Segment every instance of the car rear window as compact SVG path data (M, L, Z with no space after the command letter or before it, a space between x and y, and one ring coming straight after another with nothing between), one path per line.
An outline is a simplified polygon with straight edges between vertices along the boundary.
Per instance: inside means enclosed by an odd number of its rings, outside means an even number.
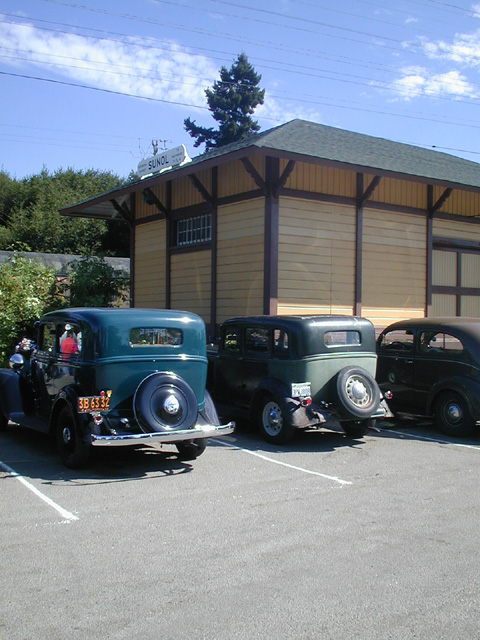
M147 327L143 328L135 328L130 331L130 346L133 347L160 346L177 346L183 344L183 333L180 329L172 328L166 328Z
M324 337L324 342L327 347L351 345L360 345L361 341L360 332L353 330L337 330L335 331L329 331L325 332Z

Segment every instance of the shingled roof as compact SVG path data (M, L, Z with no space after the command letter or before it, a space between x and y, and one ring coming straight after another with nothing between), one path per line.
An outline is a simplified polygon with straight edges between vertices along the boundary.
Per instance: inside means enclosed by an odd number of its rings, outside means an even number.
M253 135L238 143L233 143L195 159L195 163L234 152L251 146L268 151L274 151L283 156L295 155L313 159L320 159L376 171L398 173L437 181L448 182L466 186L480 187L480 164L445 153L341 129L312 122L297 119L261 133Z
M118 214L111 203L114 198L119 205L142 184L143 188L190 173L197 168L205 169L238 157L247 156L257 153L301 161L332 165L356 171L407 178L458 188L480 190L480 164L448 154L349 131L304 120L296 119L280 126L251 136L239 142L233 143L199 156L183 166L140 180L97 197L61 210L62 215L108 217Z

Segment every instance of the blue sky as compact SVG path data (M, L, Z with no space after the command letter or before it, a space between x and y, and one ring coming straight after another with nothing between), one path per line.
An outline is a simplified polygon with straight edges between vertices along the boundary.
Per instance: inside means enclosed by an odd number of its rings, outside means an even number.
M207 107L204 90L214 82L222 65L229 67L242 50L262 76L261 87L266 89L265 104L254 113L263 130L297 118L439 150L480 163L480 1L449 0L250 0L3 0L0 5L0 169L19 179L37 173L45 167L51 172L65 168L107 170L126 178L143 158L152 155L152 140L158 140L160 150L185 144L191 158L199 154L182 123L189 116L203 126L216 126Z

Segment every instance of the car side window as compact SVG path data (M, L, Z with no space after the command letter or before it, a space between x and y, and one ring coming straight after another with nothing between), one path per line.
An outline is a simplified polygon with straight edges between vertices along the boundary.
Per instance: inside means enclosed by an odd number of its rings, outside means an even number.
M379 345L381 350L387 352L394 351L405 352L405 353L413 351L414 337L412 332L406 329L387 331L382 337Z
M222 349L227 352L238 353L241 351L241 346L240 329L236 327L231 329L230 327L224 330L222 341Z
M274 329L273 336L273 352L274 356L279 357L285 357L289 355L289 337L288 332L282 329Z
M420 336L420 351L424 353L454 353L456 354L461 353L464 349L462 342L454 336L443 332L425 331Z
M254 353L264 353L268 352L269 336L269 331L267 328L251 327L247 327L245 337L245 347L247 352Z
M39 340L38 349L50 353L54 353L56 350L56 327L54 323L48 322L40 325L40 336Z
M81 327L75 323L67 323L58 325L57 329L59 337L59 342L60 352L65 356L79 355L82 348L82 336Z

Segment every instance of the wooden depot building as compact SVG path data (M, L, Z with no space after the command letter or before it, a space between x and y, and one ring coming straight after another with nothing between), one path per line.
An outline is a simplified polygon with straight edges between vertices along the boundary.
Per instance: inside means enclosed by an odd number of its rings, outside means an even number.
M131 230L132 304L137 307L175 308L196 312L204 319L212 337L220 323L231 316L261 314L355 314L370 318L379 329L400 318L434 315L480 316L480 164L443 153L296 119L176 166L62 210L62 215L109 219L119 216L127 220Z

